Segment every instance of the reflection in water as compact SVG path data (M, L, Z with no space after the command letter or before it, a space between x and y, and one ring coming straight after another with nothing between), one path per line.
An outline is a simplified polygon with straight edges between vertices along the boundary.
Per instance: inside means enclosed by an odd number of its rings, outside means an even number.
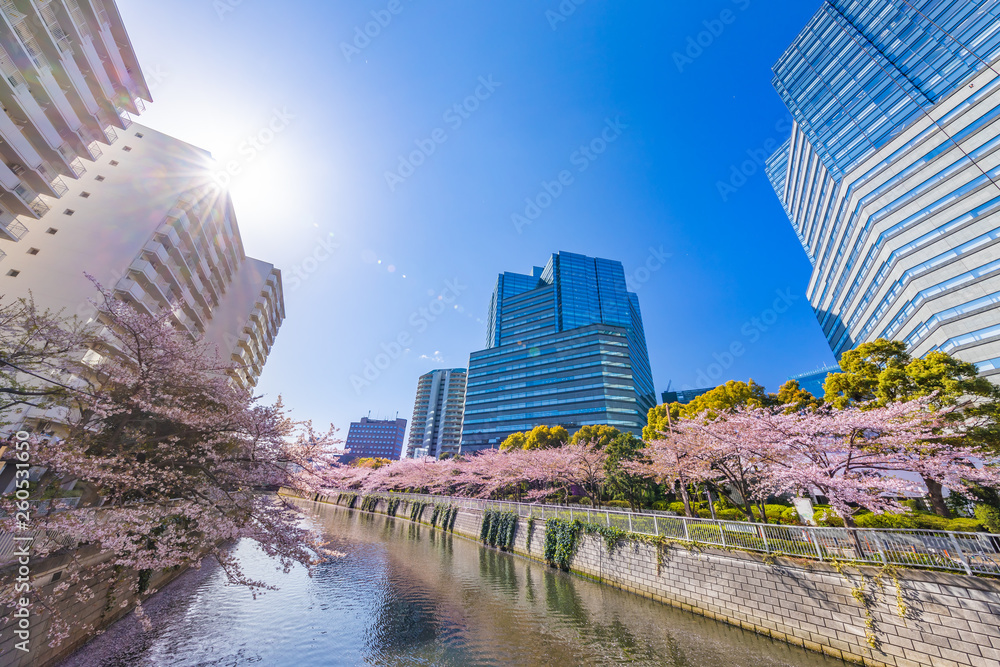
M283 575L271 560L245 542L236 549L249 575L280 587L254 600L245 590L225 585L225 576L214 567L185 574L147 606L156 626L152 633L136 633L130 616L65 663L66 667L293 665L307 667L330 665L593 665L625 663L693 667L835 666L843 663L563 573L523 559L485 549L470 541L405 521L304 502L344 558L322 565L311 579L300 568Z

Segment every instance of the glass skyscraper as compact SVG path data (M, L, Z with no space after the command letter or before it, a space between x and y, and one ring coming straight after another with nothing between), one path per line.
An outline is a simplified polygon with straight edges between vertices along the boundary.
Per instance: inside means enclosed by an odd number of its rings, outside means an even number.
M486 349L472 353L468 375L461 452L497 447L508 434L542 425L561 425L572 431L586 424L605 424L640 434L649 409L656 403L638 298L626 288L624 271L620 262L562 252L552 255L545 267L534 267L532 274L500 273L488 315Z
M768 176L814 268L807 293L835 356L864 342L882 337L904 341L916 357L940 349L977 364L984 375L1000 379L1000 126L1000 0L827 0L774 67L773 84L794 118L792 135L768 162Z

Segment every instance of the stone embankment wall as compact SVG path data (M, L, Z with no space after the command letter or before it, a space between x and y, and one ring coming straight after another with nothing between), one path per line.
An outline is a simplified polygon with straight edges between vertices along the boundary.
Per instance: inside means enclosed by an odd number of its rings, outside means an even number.
M14 633L16 619L10 618L8 610L3 610L3 619L0 623L0 667L50 667L62 661L92 638L96 632L109 626L134 608L137 600L130 592L138 577L138 572L117 572L106 570L101 575L84 580L94 595L77 599L83 585L75 583L63 592L54 593L74 558L82 565L84 573L107 561L109 556L92 547L87 547L70 554L58 554L30 564L32 585L40 588L47 599L54 599L62 618L70 622L70 636L55 648L49 646L52 618L47 610L36 605L31 608L29 620L30 640L27 653L14 647L21 641ZM151 574L147 589L158 590L184 571L179 569ZM13 564L0 569L0 586L14 587L17 565Z
M701 615L852 662L875 666L1000 667L1000 580L920 570L883 570L784 558L765 558L763 554L625 539L610 553L601 535L581 534L570 568L571 572ZM515 535L514 553L543 561L546 523L538 518L529 532L528 519L520 519ZM455 533L478 541L483 514L478 511L461 509L454 522ZM411 506L404 500L397 509L396 518L409 521ZM433 508L427 505L418 519L428 524ZM311 499L336 505L337 497L319 496ZM384 499L375 505L375 512L386 513L387 503Z

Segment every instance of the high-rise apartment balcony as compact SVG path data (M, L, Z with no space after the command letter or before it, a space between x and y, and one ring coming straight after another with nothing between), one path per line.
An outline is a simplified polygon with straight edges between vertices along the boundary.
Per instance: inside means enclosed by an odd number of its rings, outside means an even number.
M104 96L108 100L116 99L116 91L95 44L94 34L87 16L78 0L64 0L65 7L69 10L69 21L65 26L71 33L75 33L76 41L82 53L83 61L79 63L82 69L96 79Z
M17 220L16 216L8 211L0 209L0 238L16 242L23 238L28 232L27 228Z
M0 194L0 206L17 215L25 215L37 219L43 217L50 209L36 193L24 184L6 165L0 164L0 184L4 189Z
M129 277L126 277L119 280L115 288L115 294L120 298L138 307L148 315L155 316L159 314L163 307L151 296L144 289L137 281Z
M154 238L145 245L143 249L150 257L155 258L154 267L165 275L171 284L183 294L186 299L193 305L197 304L207 311L211 310L211 305L202 293L202 284L196 273L192 271L185 261L182 254L178 251L170 252L161 240ZM194 291L189 290L188 283L194 286Z
M96 116L99 124L107 140L108 145L117 142L118 136L110 116L105 111L99 111ZM115 116L120 122L120 118L117 115Z

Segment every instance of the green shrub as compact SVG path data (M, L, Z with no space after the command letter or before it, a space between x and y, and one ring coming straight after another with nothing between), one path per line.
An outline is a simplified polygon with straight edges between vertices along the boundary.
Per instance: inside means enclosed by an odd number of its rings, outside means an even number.
M590 498L586 497L581 497L579 501L580 506L581 505L592 506L593 504L592 500Z
M788 507L780 515L779 519L782 524L791 525L800 525L802 522L798 512L795 507Z
M745 520L745 515L737 509L733 508L731 509L723 509L717 510L717 517L719 520L736 521Z
M769 522L779 522L788 506L777 504L765 504L765 514Z
M698 509L697 512L698 517L708 519L712 518L710 510L706 509Z
M362 502L360 508L362 511L371 512L375 512L375 509L378 503L381 499L381 497L377 495L366 495L362 497Z
M949 530L950 519L933 514L916 512L912 514L912 519L916 527L929 530ZM909 527L907 526L893 526L896 527Z
M652 509L658 511L670 511L670 503L663 501L657 501L652 504Z
M679 502L668 503L667 510L675 512L684 516L685 510L683 502L677 501Z
M606 506L616 508L630 508L631 506L627 501L617 500L610 500L605 503Z
M388 516L395 517L400 502L400 498L390 498L388 501L387 514Z
M975 507L975 516L990 533L1000 533L1000 508L984 504L980 504Z
M488 509L484 511L480 537L484 544L500 548L505 551L511 551L513 546L516 528L518 523L518 515L513 512ZM454 521L453 517L449 517L453 526Z
M572 495L574 496L569 496L568 501L569 504L576 504L580 503L582 496L576 495Z
M912 515L908 514L885 513L877 514L869 512L855 516L855 521L858 527L865 528L885 528L889 529L900 528L918 528L918 522Z
M844 520L839 516L829 507L817 508L814 515L814 519L819 526L830 527L844 527Z
M959 532L978 532L984 530L985 527L983 522L977 518L956 518L948 521L948 525L947 530Z
M546 528L544 548L544 557L547 562L564 570L568 570L570 562L577 546L577 538L582 526L581 521L568 521L556 518L546 520Z
M929 510L928 506L920 499L915 498L904 501L902 504L911 510L915 512L928 512Z

